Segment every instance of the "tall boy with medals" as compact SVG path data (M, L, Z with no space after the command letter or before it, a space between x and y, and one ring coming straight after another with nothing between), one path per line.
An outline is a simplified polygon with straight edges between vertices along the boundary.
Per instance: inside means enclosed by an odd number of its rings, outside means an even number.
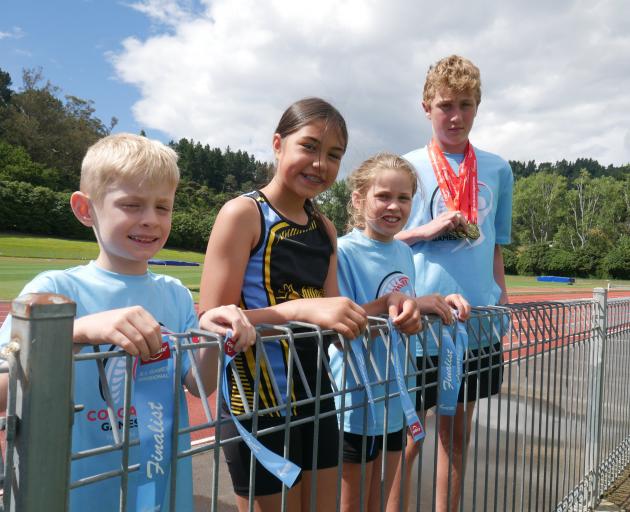
M513 176L509 164L498 156L473 147L468 138L481 98L480 76L478 68L467 59L454 55L443 59L429 68L424 87L422 107L432 126L432 139L428 145L403 156L413 164L424 192L414 197L412 211L406 227L397 237L412 246L416 271L416 295L460 293L473 307L508 303L500 244L510 244ZM495 336L488 339L470 332L475 327L471 321L469 328L469 347L471 354L467 363L467 383L462 383L454 421L449 417L440 418L436 499L437 511L458 510L464 459L470 436L475 400L498 393L502 382L501 340ZM425 391L417 393L417 409L423 412L437 404L437 386L426 387L438 375L425 375ZM428 338L425 357L432 357L437 364L438 348L435 340ZM407 469L418 455L417 445L407 443ZM406 475L405 495L409 493L409 475ZM422 347L417 352L421 366ZM475 357L480 354L493 354L484 358ZM481 329L487 333L493 329Z

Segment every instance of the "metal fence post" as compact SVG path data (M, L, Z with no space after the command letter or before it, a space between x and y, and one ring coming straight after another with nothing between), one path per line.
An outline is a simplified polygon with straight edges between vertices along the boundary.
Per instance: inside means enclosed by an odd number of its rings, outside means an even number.
M603 288L595 288L593 292L594 306L592 314L593 343L589 361L591 378L589 383L588 404L586 408L587 416L586 464L585 471L585 476L591 475L590 481L589 506L594 509L600 501L600 476L601 448L603 397L603 387L605 370L604 366L607 328L607 290Z
M76 305L64 296L52 294L27 294L12 301L12 322L11 341L18 344L16 405L17 429L13 462L14 476L12 480L10 511L31 512L46 510L66 510L68 505L70 467L71 433L73 417L72 390L73 377L72 332Z

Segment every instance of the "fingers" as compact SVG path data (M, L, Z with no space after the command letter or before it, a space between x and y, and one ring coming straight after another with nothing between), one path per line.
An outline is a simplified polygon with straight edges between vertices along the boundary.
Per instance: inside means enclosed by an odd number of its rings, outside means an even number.
M448 305L440 295L436 294L435 295L423 296L416 299L420 312L424 314L434 314L439 316L445 324L452 322L452 314Z
M329 306L332 314L332 324L330 327L344 336L349 339L353 339L361 335L367 325L367 314L363 308L347 298L338 297L331 299L323 299L332 302L327 302L325 306Z
M348 316L347 318L341 320L334 324L331 328L336 331L343 335L346 339L353 339L359 337L364 330L367 324L367 320L366 319Z
M238 351L245 351L256 342L256 332L255 328L247 318L242 310L234 305L226 305L206 311L202 316L200 320L200 328L213 332L224 336L229 328L232 332L232 338L235 343L234 348Z
M470 316L471 311L471 307L464 297L459 294L450 294L445 299L447 303L458 311L458 316L460 320L467 320Z
M367 314L364 309L349 299L343 299L346 307L346 313L345 322L342 321L349 330L349 333L352 338L358 337L365 329L368 321Z
M388 307L388 316L394 321L396 320L399 315L399 310L400 308L398 303L390 303Z
M419 316L415 315L403 321L394 321L394 324L398 330L405 334L413 334L418 333L421 329L421 321Z
M447 211L438 216L439 221L443 224L444 231L454 230L461 226L466 226L466 220L460 211Z
M417 333L421 327L421 315L415 300L409 298L403 301L401 311L398 315L391 318L394 324L402 333L409 334Z
M110 319L112 331L109 336L111 342L117 345L130 354L136 356L140 356L143 360L147 360L151 356L159 352L162 346L162 338L159 324L148 312L141 307L135 306L136 307L126 308L119 310L115 310L111 312L114 318Z

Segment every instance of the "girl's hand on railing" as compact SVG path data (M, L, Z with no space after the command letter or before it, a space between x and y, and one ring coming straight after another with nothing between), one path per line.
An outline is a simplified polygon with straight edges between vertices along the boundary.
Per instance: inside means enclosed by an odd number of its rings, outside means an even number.
M245 351L256 342L256 332L254 327L247 318L242 310L234 305L225 305L205 311L201 316L199 320L199 325L201 329L224 336L229 328L232 332L232 338L235 343L234 347L236 351Z
M405 334L414 334L420 331L422 326L421 315L418 305L415 299L399 292L391 292L387 298L387 310L389 315L397 329Z
M293 319L318 325L323 329L332 329L349 339L354 339L362 333L367 324L367 315L364 309L346 297L329 297L331 298L301 299L286 302L281 305L297 309L291 315Z
M447 324L451 324L454 320L452 312L452 306L448 303L444 297L438 294L434 294L415 298L421 314L434 314L440 317L443 323Z
M446 295L445 300L450 307L457 310L458 314L458 319L463 321L468 319L471 311L471 307L467 300L463 296L459 294L451 294L447 296Z

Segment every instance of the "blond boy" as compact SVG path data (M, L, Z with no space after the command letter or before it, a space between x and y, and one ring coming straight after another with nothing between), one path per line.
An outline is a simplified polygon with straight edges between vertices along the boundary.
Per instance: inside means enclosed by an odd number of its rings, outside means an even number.
M50 271L37 275L22 292L50 292L64 294L78 304L72 342L85 345L76 349L91 353L93 345L106 345L111 350L123 350L146 361L162 349L161 325L173 332L182 332L198 326L191 294L178 280L148 271L148 262L165 244L170 231L175 192L179 179L176 153L159 142L129 133L106 136L89 148L82 164L80 190L71 195L71 209L82 224L94 230L99 247L98 259L87 264L62 271ZM72 448L74 452L112 444L111 423L104 412L107 407L99 381L97 366L94 361L75 363L75 402L85 406L74 417ZM119 510L120 478L111 478L97 483L72 489L70 496L70 510L104 511ZM207 311L200 321L202 328L224 334L226 326L232 328L242 349L255 340L255 332L240 310L232 305ZM121 451L73 461L71 480L121 468ZM190 458L179 460L177 475L177 510L192 510L192 474ZM124 358L109 358L104 365L115 408L121 410L123 397ZM197 358L206 390L212 390L216 382L216 356L210 348L198 351ZM199 395L188 358L183 358L182 384L192 393ZM136 510L137 471L129 474L127 510ZM131 406L130 433L132 439L138 439L139 426L134 395ZM180 394L180 429L189 425L183 389ZM12 321L9 317L0 330L0 344L8 343ZM7 381L5 377L0 384L0 396L5 402ZM131 447L130 464L138 461L138 448ZM190 443L180 435L180 450Z
M471 146L469 136L481 99L480 70L470 61L455 54L440 60L429 68L424 87L422 107L432 126L432 139L427 146L404 155L414 166L425 192L424 199L416 196L407 226L397 237L411 246L416 268L416 295L460 293L473 307L508 303L501 246L510 243L513 175L509 164L500 157ZM464 477L463 461L470 437L475 400L498 393L502 382L501 353L500 340L470 336L469 347L473 355L468 362L468 381L461 386L455 418L441 417L439 432L436 499L438 511L459 510L461 482ZM421 393L417 393L419 410L424 411L437 404L437 385L425 390L424 401ZM427 350L436 367L438 350L435 340L428 339ZM418 453L417 445L409 443L406 456L409 468ZM494 357L476 358L480 351ZM450 472L450 507L447 507ZM450 442L451 426L454 430L452 447ZM427 378L437 380L437 374Z

